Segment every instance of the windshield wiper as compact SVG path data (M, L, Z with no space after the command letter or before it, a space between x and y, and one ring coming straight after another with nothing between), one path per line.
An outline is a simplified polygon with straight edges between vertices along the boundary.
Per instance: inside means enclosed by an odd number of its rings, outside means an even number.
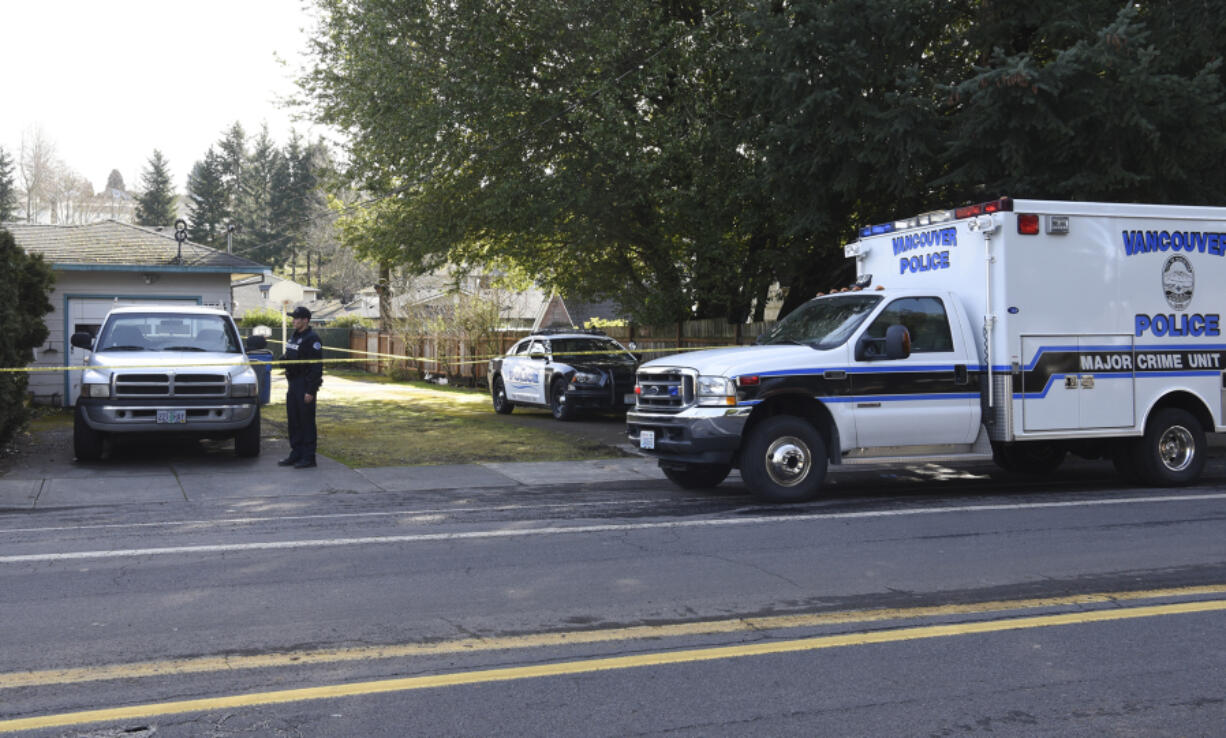
M204 352L206 349L194 346L167 346L169 347L164 347L160 350L167 351L189 351Z
M141 346L129 345L113 345L102 349L98 349L98 351L143 351L147 349Z
M817 351L817 342L805 341L789 338L782 338L777 340L772 340L762 345L781 345L785 344L792 345L800 345L808 347Z

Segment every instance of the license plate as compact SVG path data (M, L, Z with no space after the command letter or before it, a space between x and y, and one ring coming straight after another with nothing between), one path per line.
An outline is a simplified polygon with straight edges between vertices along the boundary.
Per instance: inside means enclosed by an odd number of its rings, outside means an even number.
M175 410L157 410L156 422L159 424L183 424L187 422L186 409L177 409Z
M642 430L640 434L640 448L645 449L655 449L655 432L650 430Z
M636 402L636 395L632 393L628 393L624 395L624 404L629 405L634 405Z

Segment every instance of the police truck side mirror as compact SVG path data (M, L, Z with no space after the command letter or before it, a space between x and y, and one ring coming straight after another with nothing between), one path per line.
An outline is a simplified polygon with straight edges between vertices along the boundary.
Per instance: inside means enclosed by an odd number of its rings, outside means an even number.
M909 357L911 352L910 337L906 328L900 324L888 326L885 338L873 338L866 333L861 336L855 347L855 360L860 361L887 360L905 359Z
M93 336L88 332L77 332L72 335L70 339L70 344L74 347L81 348L87 350L91 350L93 345Z
M246 342L246 351L259 350L264 350L267 346L267 341L265 337L260 335L251 335Z

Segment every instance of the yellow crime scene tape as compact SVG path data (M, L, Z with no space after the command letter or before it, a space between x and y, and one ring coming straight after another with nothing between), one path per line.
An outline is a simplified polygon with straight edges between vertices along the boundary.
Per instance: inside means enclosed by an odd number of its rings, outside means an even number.
M454 365L481 364L506 354L492 354L473 356L452 355L432 357L422 357L329 347L323 350L360 355L352 358L341 358L294 360L276 359L241 362L220 361L175 363L175 368L230 366L285 366L299 364L369 363L373 360L387 360L405 362L417 362L437 364L445 363ZM69 372L97 368L92 366L72 365L68 366L0 367L0 373ZM639 349L636 353L679 353L702 350L734 347L730 345L710 345L694 347L677 347L650 349ZM557 352L554 357L567 357L609 354L609 351ZM128 365L110 368L131 369L166 369L166 364L150 365ZM267 339L271 343L284 343L275 339Z

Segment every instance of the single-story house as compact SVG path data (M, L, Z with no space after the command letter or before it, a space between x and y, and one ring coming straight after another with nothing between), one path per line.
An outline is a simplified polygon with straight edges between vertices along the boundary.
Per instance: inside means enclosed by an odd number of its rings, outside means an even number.
M188 241L177 242L173 228L147 228L111 220L82 225L0 224L28 254L41 254L52 267L56 280L50 301L55 309L45 317L50 337L35 352L34 368L79 365L87 352L70 347L69 340L73 332L96 332L109 309L121 305L188 303L232 310L231 282L235 275L264 276L270 268L247 259ZM37 371L30 374L29 388L38 403L71 406L79 393L80 371Z

